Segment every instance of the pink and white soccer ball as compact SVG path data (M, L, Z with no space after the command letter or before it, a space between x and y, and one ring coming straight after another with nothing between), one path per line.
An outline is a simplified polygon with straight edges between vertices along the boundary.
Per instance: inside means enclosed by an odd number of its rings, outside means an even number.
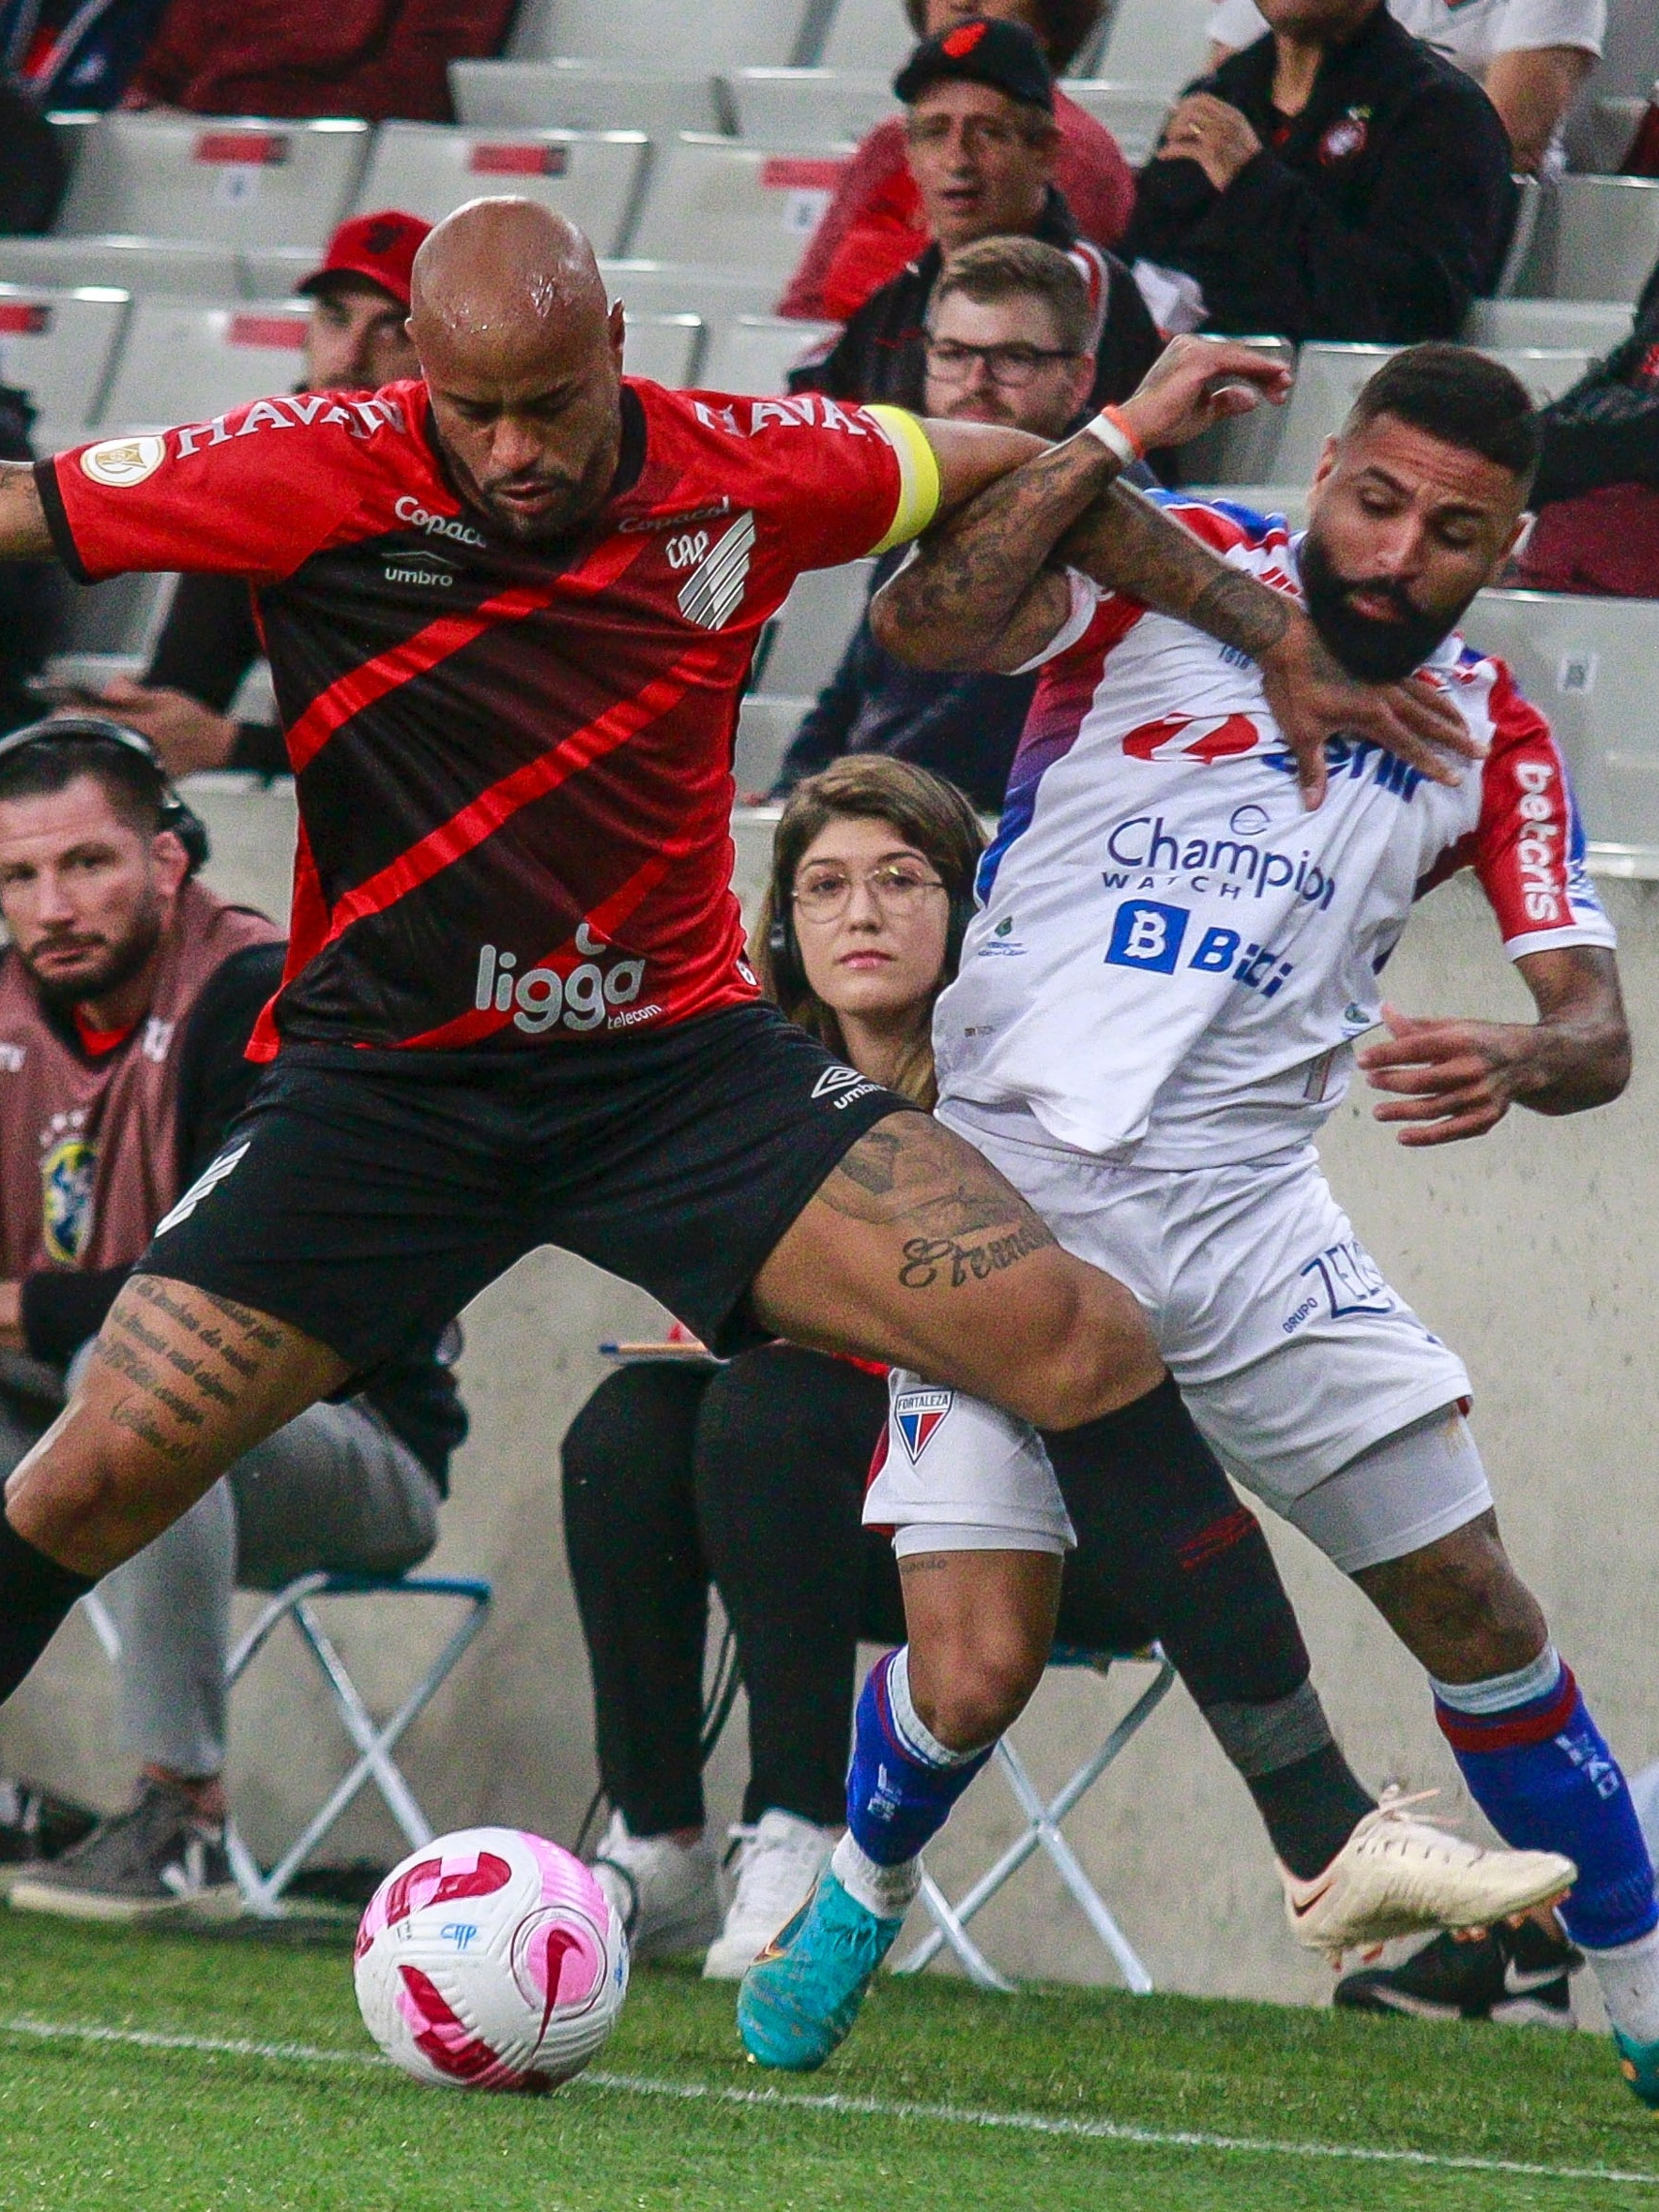
M363 1915L355 1947L355 1988L364 2023L384 2053L416 2078L442 2086L535 2090L552 2088L586 2066L609 2036L624 2002L630 1967L620 1920L589 1870L559 1846L525 1831L481 1826L448 1835L405 1858L384 1881Z

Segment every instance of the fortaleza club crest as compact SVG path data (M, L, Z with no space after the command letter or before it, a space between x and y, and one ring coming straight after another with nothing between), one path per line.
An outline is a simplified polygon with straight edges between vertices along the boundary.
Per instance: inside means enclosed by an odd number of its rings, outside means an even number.
M935 1432L947 1417L953 1403L953 1392L947 1388L919 1388L899 1393L894 1403L894 1419L902 1441L912 1463L917 1462Z

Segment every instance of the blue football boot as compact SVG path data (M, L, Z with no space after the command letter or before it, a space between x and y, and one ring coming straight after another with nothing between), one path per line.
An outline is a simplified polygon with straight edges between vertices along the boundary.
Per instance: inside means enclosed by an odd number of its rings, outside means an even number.
M747 1970L741 1983L738 2009L739 2030L750 2055L765 2067L807 2072L822 2066L852 2030L870 1983L903 1926L903 1918L880 1918L855 1901L827 1867L813 1895Z
M1632 2091L1642 2103L1651 2109L1659 2109L1659 2041L1642 2043L1614 2028L1613 2038L1620 2060L1621 2069Z

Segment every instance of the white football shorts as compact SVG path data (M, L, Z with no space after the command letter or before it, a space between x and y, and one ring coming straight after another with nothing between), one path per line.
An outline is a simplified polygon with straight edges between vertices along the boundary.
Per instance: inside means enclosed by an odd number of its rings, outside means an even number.
M1146 1170L1058 1148L1038 1124L998 1114L996 1130L955 1103L940 1115L986 1155L1046 1220L1064 1248L1126 1283L1146 1310L1154 1336L1196 1423L1232 1476L1304 1532L1347 1572L1414 1551L1464 1525L1492 1503L1474 1451L1423 1448L1354 1467L1372 1447L1471 1394L1466 1368L1390 1287L1330 1191L1312 1146L1211 1169ZM867 1523L1056 1527L1065 1507L1039 1439L1023 1424L1006 1424L1028 1440L1016 1477L1000 1431L994 1449L976 1449L960 1398L913 1453L898 1429L901 1398L927 1387L917 1376L896 1378L886 1460L866 1498Z

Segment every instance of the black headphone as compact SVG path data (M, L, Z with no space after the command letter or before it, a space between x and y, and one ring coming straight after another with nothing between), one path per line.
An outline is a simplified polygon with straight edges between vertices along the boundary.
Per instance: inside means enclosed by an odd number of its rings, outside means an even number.
M185 850L192 875L209 857L209 840L205 825L179 795L152 743L140 733L111 719L89 715L63 716L38 721L0 737L0 771L8 758L29 748L68 740L116 750L142 762L154 777L159 828L175 834Z
M768 945L774 992L780 1004L784 1006L811 994L795 925L792 886L784 883L781 869L775 866L772 886L773 919L769 932ZM971 887L950 895L948 927L942 973L945 983L954 979L958 969L966 933L977 909Z

